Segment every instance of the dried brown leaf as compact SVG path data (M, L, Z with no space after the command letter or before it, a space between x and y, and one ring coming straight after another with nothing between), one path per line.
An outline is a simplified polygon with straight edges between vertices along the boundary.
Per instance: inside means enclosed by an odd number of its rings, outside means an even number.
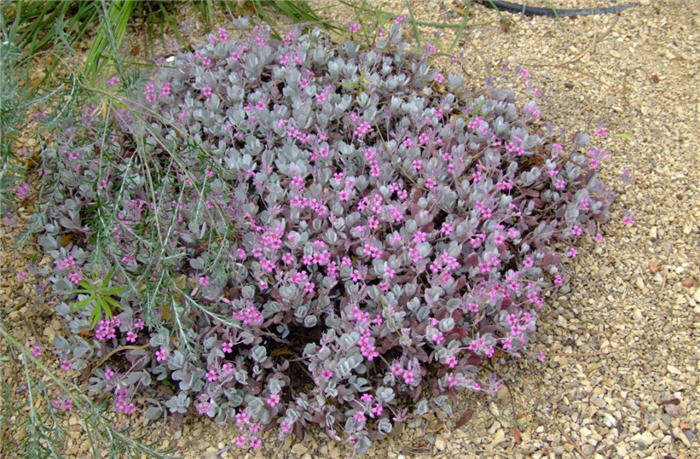
M648 268L650 273L652 274L656 274L661 269L661 265L659 262L655 262L651 261L648 264Z
M470 409L466 411L465 411L463 415L459 418L455 425L456 428L460 428L462 426L467 422L470 420L474 413L474 411Z

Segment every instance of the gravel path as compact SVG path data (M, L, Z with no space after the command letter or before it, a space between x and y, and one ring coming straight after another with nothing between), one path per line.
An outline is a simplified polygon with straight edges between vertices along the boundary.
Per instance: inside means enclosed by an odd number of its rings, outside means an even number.
M585 243L571 273L570 292L550 297L532 351L546 353L545 362L526 359L501 366L507 385L493 397L462 395L452 417L438 411L414 420L406 429L373 446L368 457L540 457L553 455L595 457L697 457L700 420L698 394L700 315L700 257L698 187L700 55L700 4L695 2L640 0L640 6L620 14L557 20L497 13L478 6L472 8L472 21L491 24L466 30L458 46L464 51L467 78L480 88L485 76L494 73L502 60L530 69L530 80L549 96L541 106L543 117L574 130L593 131L602 120L609 133L604 145L612 155L603 175L621 193L613 209L613 220L603 228L604 243ZM192 420L175 427L137 425L135 431L164 436L163 445L187 457L240 457L235 449L229 449L236 428L218 426L206 420ZM0 250L0 297L18 306L8 317L16 329L32 311L33 293L29 284L18 290L13 280L27 254ZM256 457L346 457L349 452L319 433L295 445L290 438L282 446L271 442ZM413 1L413 15L425 21L456 21L465 1ZM336 5L322 14L344 23L352 20L352 12ZM560 7L608 6L606 1L556 0ZM377 2L384 10L407 14L403 0ZM635 223L628 228L620 221L628 210L634 213ZM75 437L73 454L83 454L84 439ZM627 185L619 174L622 168L630 169L633 182ZM532 6L547 6L547 1L527 0ZM323 7L332 1L311 2ZM46 330L61 329L56 323Z

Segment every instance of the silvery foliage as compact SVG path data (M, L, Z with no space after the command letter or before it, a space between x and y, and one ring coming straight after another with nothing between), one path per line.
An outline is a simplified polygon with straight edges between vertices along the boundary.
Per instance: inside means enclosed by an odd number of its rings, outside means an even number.
M254 29L249 40L208 44L194 53L183 53L156 72L143 94L136 94L105 123L90 106L77 125L65 128L56 147L43 151L43 191L32 227L45 251L56 261L72 256L80 270L104 274L116 264L115 284L127 287L115 337L105 341L57 340L57 352L84 365L85 356L102 355L122 345L138 317L147 323L136 344L149 344L148 349L126 350L118 374L107 382L103 368L92 377L93 390L126 389L148 395L148 418L195 411L200 403L208 403L205 414L225 423L244 410L255 422L282 422L300 429L311 423L322 425L336 438L339 425L360 452L407 416L400 406L417 401L416 415L428 411L426 397L459 389L497 390L498 378L479 379L481 362L495 354L522 357L534 331L542 293L561 274L562 246L574 242L576 226L592 236L607 218L612 193L585 164L586 137L580 135L560 155L550 135L533 133L512 92L490 88L481 95L468 95L460 78L451 74L442 85L425 55L408 52L397 25L371 50L349 41L336 47L318 31L275 42L264 29ZM73 300L69 270L46 270L46 274L65 301L58 310L74 334L86 330L88 310L72 312L66 303ZM329 260L303 265L302 258L326 251L331 252ZM167 348L168 361L156 361L154 352ZM271 407L266 401L270 394L280 394L280 403ZM223 343L235 343L231 353L222 352ZM432 401L444 407L449 401L443 396ZM370 217L378 219L378 227L369 231ZM556 187L557 177L567 182L563 190ZM366 243L382 253L373 258ZM274 263L274 272L265 269L264 260ZM364 394L373 395L371 404L359 398ZM308 278L292 280L303 271Z

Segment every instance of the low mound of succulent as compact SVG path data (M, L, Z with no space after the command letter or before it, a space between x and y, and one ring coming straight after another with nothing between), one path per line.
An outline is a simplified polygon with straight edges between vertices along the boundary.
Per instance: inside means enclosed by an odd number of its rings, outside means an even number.
M405 419L412 403L419 414L427 410L427 400L443 404L456 389L488 391L498 389L498 378L482 368L482 361L500 356L522 357L534 331L544 292L566 281L561 259L576 256L575 242L585 234L598 237L598 225L607 219L612 193L595 175L602 151L585 149L588 137L579 133L568 146L554 142L554 136L530 132L539 115L533 101L518 109L512 92L490 88L478 97L467 94L459 77L446 77L428 65L428 55L409 52L397 25L369 50L351 41L335 47L317 30L304 36L292 31L280 42L255 27L246 41L229 40L223 28L204 48L168 59L137 96L115 99L120 109L110 113L92 106L75 126L65 129L56 147L43 151L40 204L32 226L56 266L47 274L65 301L57 308L73 332L69 339L56 339L56 350L72 369L85 368L88 357L104 357L92 374L92 390L112 394L116 410L156 418L172 413L198 412L219 422L234 421L246 432L237 439L239 446L259 446L258 430L279 423L280 433L303 432L309 423L319 424L338 440L340 431L360 452Z

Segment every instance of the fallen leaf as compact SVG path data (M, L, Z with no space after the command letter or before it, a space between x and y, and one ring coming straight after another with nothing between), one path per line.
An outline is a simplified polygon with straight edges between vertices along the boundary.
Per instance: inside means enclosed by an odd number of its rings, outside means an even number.
M87 339L91 338L92 334L88 328L83 328L85 329L81 329L78 334L85 339Z
M691 428L690 424L685 421L680 421L679 423L679 427L684 430L687 430Z
M658 76L656 74L652 74L650 78L651 82L655 84L658 84L660 80Z
M470 409L470 410L465 411L465 412L458 420L455 425L456 428L459 428L469 421L473 415L474 411Z
M516 426L514 428L515 443L518 444L520 444L522 440L521 437L520 427Z
M649 262L648 265L649 270L651 274L656 274L661 268L661 264L658 262Z
M282 348L280 349L276 349L270 352L272 357L287 355L294 355L294 354L290 349L286 348Z
M685 278L681 283L684 287L689 288L691 288L697 285L697 281L693 278Z

